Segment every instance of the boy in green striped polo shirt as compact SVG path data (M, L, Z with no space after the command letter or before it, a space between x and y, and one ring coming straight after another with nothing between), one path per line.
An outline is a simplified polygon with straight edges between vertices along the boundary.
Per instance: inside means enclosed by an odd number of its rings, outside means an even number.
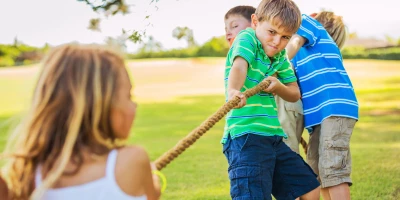
M279 95L275 95L275 100L278 114L278 118L284 132L286 133L287 137L282 140L294 151L299 154L299 146L304 128L303 113L302 108L302 104L301 99L294 103L283 100ZM252 6L241 5L231 8L225 15L224 20L225 24L226 40L229 44L230 48L234 40L238 33L243 30L251 26L251 15L255 13L256 8ZM308 148L303 144L302 142L303 148ZM277 74L281 72L278 71Z
M231 182L231 197L236 200L251 199L271 199L271 193L277 199L294 199L300 197L304 199L319 199L319 184L313 172L303 159L282 142L282 138L286 137L278 120L276 104L272 92L287 101L294 102L301 98L295 75L287 58L285 48L291 37L299 28L301 21L301 14L295 3L290 0L263 0L251 17L251 27L242 31L237 35L227 56L225 75L225 92L226 100L239 96L241 100L237 108L227 114L224 135L222 139L224 153L227 158L229 165L228 171ZM265 91L246 99L242 92L257 85L266 78L272 82ZM278 78L271 76L279 71Z

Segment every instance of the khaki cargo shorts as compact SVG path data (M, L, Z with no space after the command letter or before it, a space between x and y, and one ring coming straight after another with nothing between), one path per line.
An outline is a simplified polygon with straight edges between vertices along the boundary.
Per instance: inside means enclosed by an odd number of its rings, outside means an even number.
M283 142L299 155L299 146L301 138L304 128L304 123L302 103L300 99L296 103L287 102L277 95L275 95L275 100L277 105L278 113L278 118L282 128L288 137L283 139Z
M343 117L329 117L323 121L320 125L314 127L309 140L307 158L307 162L318 176L322 188L330 187L344 183L352 184L350 176L351 170L351 156L349 146L350 140L356 121L355 119Z

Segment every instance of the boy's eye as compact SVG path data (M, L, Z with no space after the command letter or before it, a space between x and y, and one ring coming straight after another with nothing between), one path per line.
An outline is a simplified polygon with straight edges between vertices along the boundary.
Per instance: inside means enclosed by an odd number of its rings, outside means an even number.
M289 40L292 38L288 36L283 36L284 39Z
M267 31L272 35L275 35L276 32L272 30Z

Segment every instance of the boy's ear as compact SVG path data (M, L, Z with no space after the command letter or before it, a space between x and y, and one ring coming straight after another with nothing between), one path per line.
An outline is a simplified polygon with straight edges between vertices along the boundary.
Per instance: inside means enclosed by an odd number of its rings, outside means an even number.
M315 18L318 13L313 13L309 15L312 16L310 17Z
M252 28L256 28L257 24L258 24L258 20L256 15L254 14L252 14L251 17L251 26Z

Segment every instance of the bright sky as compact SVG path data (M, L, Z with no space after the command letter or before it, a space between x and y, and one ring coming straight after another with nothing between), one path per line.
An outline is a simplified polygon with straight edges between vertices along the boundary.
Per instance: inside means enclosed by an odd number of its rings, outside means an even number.
M75 41L86 43L102 43L107 36L114 37L121 34L122 28L129 30L139 30L147 28L147 35L151 35L167 49L186 46L186 41L179 41L172 37L172 30L178 26L187 26L193 30L195 39L200 45L215 36L219 36L224 34L223 16L232 7L238 5L248 5L257 6L260 0L161 0L156 4L149 5L151 0L127 0L127 4L134 4L129 15L118 15L102 21L101 26L102 32L94 32L87 29L89 19L103 16L95 13L84 3L73 0L0 0L0 44L11 44L16 37L25 44L36 46L41 46L47 43L54 45ZM377 1L355 0L295 0L301 11L307 14L323 9L332 11L343 16L350 32L356 32L361 37L371 37L383 39L388 35L396 39L400 38L400 17L399 12L400 0L381 0ZM128 50L135 50L138 46L130 43ZM144 20L145 15L152 15L148 21ZM150 22L153 26L145 27Z

